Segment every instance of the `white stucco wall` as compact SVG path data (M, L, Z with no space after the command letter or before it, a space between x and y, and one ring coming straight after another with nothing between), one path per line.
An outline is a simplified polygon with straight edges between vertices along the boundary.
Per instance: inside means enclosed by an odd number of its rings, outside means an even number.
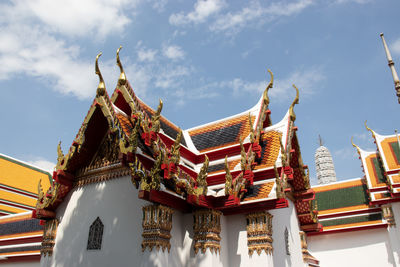
M178 211L174 211L170 253L155 250L142 252L141 248L142 236L142 207L149 204L148 202L138 199L137 191L131 183L130 176L116 179L73 189L68 195L57 211L57 216L60 220L56 238L56 243L52 257L42 257L41 266L167 266L202 266L206 267L233 266L267 266L271 267L296 266L302 266L302 259L298 223L293 204L288 208L270 211L273 216L273 256L268 255L264 252L259 256L255 251L251 258L248 254L246 224L246 215L221 216L221 253L217 254L208 251L203 255L200 251L196 256L193 249L193 213L183 214ZM98 217L101 219L104 225L103 239L101 250L86 250L90 224ZM286 255L284 233L286 227L288 227L291 256Z
M388 236L387 230L385 228L375 229L358 231L341 233L335 233L322 235L308 236L308 248L311 254L319 260L320 260L320 266L326 267L349 266L380 266L378 267L394 266L394 260Z
M273 215L273 228L274 250L274 267L304 266L303 258L302 257L301 242L299 233L300 229L295 208L293 203L289 199L289 206L288 208L273 210L269 212ZM286 247L285 236L284 232L287 227L288 233L289 249L290 255L286 255Z
M393 251L393 255L396 266L396 267L400 267L400 231L399 227L400 223L400 203L398 202L396 203L392 203L392 208L396 225L388 228L389 238L391 246Z

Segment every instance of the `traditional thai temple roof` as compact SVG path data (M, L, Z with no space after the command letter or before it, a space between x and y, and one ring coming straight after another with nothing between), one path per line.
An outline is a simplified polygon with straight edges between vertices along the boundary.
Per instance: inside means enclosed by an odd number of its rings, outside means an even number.
M0 154L0 171L1 175L0 184L0 215L7 215L21 213L34 210L36 205L38 185L40 180L43 187L48 188L52 179L50 173L30 164L13 158L3 154Z
M131 175L133 183L139 190L139 198L158 203L186 212L196 208L209 208L219 210L225 214L246 213L250 208L252 211L288 207L290 198L294 201L303 231L319 231L321 227L317 222L316 213L313 209L314 192L310 187L307 166L303 164L296 133L294 106L298 103L299 93L296 87L297 95L284 118L276 124L271 124L268 91L273 85L273 77L271 72L271 80L259 101L253 108L233 116L185 130L181 129L161 115L163 104L161 100L157 110L152 109L136 96L132 87L126 78L117 50L117 61L121 74L113 94L109 97L106 91L96 57L96 71L100 80L96 96L82 125L68 153L64 155L59 145L58 152L58 162L53 178L55 182L46 193L40 192L34 216L45 220L54 218L56 209L66 195L73 187L114 178L106 174L96 175L96 170L103 167L120 169L121 173Z
M316 193L316 199L318 207L318 216L319 222L323 225L323 229L322 233L337 232L359 229L368 229L372 227L382 227L387 225L382 216L382 212L380 208L373 205L371 206L364 179L358 178L353 179L315 186L313 188Z
M384 136L377 133L366 125L366 130L370 131L377 148L376 151L367 151L360 148L352 142L353 146L357 149L362 165L362 169L365 175L364 177L322 185L312 187L316 193L315 199L318 206L318 218L324 229L319 233L329 233L367 229L380 227L384 227L393 223L390 207L386 205L395 202L400 201L400 175L399 177L400 166L399 162L400 156L400 146L397 134Z
M43 236L43 227L38 219L33 219L31 211L22 213L4 216L0 217L0 263L3 259L7 263L11 261L39 261L40 257L41 243Z

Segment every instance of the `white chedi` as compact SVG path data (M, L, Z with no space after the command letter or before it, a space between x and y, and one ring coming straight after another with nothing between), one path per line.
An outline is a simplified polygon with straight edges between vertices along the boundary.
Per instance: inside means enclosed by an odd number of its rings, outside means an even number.
M317 174L318 184L325 184L333 182L336 182L336 175L332 158L331 154L327 148L321 145L321 146L317 148L315 155L316 172Z

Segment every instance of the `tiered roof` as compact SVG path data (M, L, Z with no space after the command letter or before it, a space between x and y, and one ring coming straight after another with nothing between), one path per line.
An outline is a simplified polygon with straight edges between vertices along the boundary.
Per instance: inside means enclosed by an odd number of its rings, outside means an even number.
M34 210L37 198L37 189L39 181L42 181L42 186L49 187L51 180L51 174L30 164L13 158L2 154L0 154L0 172L1 176L0 181L0 216L21 213Z
M316 193L316 199L318 207L318 217L320 222L323 226L323 233L329 233L346 231L358 229L364 229L380 227L386 227L387 223L383 220L382 213L380 208L370 204L369 197L367 191L367 187L363 179L359 178L351 179L352 180L341 181L329 184L314 186L313 188Z
M316 231L320 229L312 203L315 195L310 186L307 169L302 160L296 133L294 105L298 103L298 93L288 112L281 122L272 126L270 118L268 91L273 86L273 77L271 72L271 80L257 105L245 112L220 120L186 130L181 129L161 115L162 105L161 99L157 111L152 109L136 96L126 77L119 59L119 49L117 55L117 63L121 71L117 86L110 98L106 92L103 80L96 61L96 72L99 76L100 81L95 99L68 153L64 155L59 147L58 163L53 178L56 181L46 194L39 192L39 198L34 215L39 218L46 219L54 218L56 208L71 188L116 177L124 174L131 175L133 183L139 190L139 198L169 206L185 212L200 207L220 210L225 214L243 213L274 208L288 207L288 197L294 201L303 231Z
M40 256L41 242L43 238L43 226L39 224L40 220L31 218L33 214L30 212L23 213L15 214L0 217L0 262L7 263L14 261L40 261Z
M359 155L365 177L323 185L313 187L316 193L316 200L318 204L318 217L323 227L322 233L330 233L384 227L392 223L392 217L391 210L385 205L389 203L400 201L400 145L398 135L382 135L378 134L366 125L366 127L371 133L377 147L377 151L365 151L353 143Z

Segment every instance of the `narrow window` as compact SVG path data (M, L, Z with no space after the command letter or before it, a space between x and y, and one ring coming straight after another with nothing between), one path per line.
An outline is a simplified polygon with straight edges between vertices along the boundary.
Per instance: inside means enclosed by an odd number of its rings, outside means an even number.
M87 246L87 250L100 250L101 248L102 241L103 231L104 226L99 217L97 217L90 227L89 232L88 242Z

